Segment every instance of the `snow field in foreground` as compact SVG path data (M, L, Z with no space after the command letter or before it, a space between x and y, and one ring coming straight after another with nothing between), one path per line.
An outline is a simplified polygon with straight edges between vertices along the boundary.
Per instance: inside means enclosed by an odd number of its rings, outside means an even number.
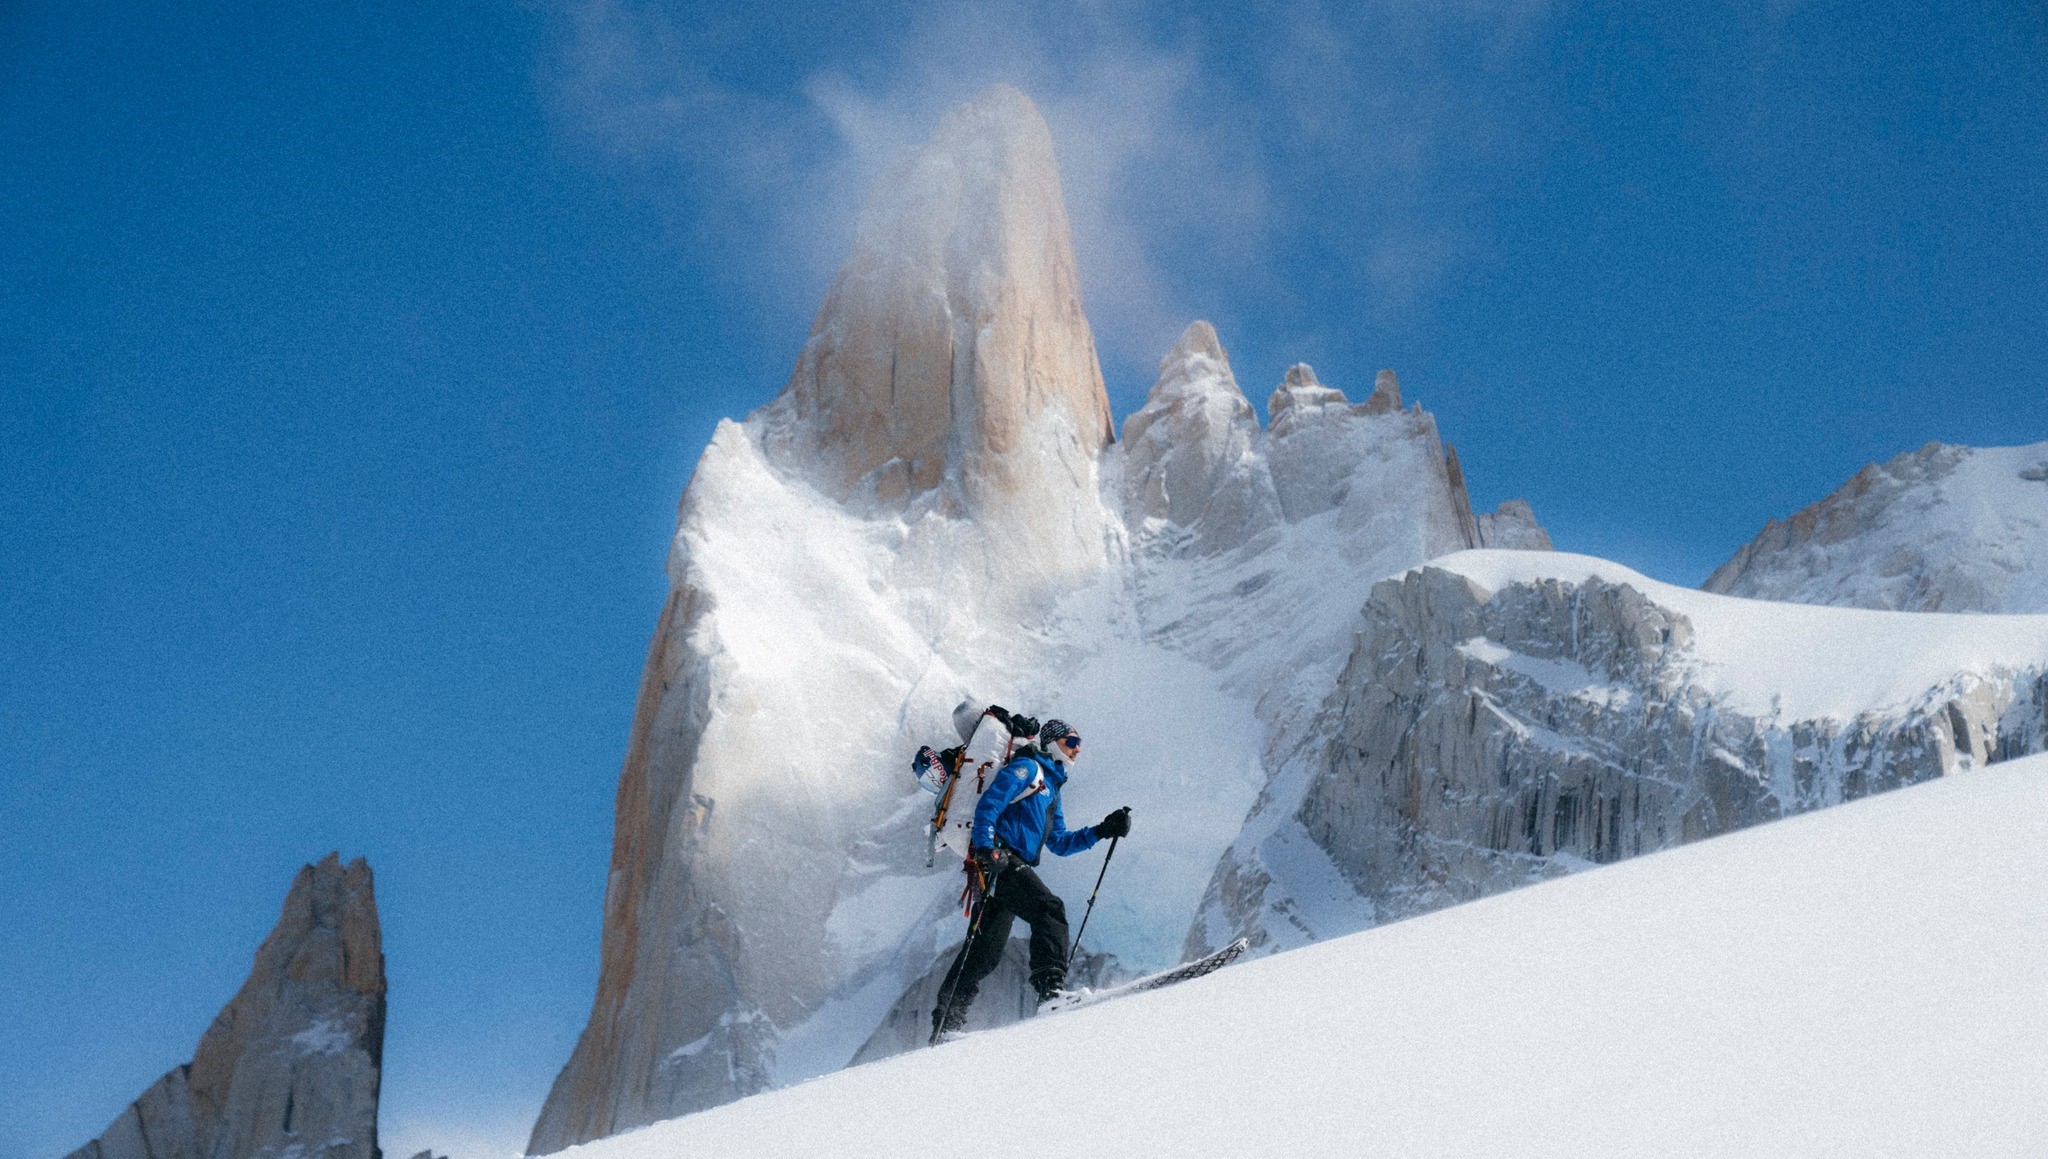
M687 1156L1036 1156L1054 1152L1136 1156L2012 1156L2048 1153L2048 758L2036 756L1775 823L1258 960L1180 986L1032 1021L801 1084L564 1152L574 1159L683 1159ZM962 1102L985 1098L989 1109L962 1116Z

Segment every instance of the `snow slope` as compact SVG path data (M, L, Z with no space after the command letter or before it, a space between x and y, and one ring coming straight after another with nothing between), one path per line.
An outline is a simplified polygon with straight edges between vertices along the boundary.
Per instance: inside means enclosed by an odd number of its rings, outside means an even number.
M687 1156L1029 1156L1066 1152L1137 1157L1232 1156L2023 1156L2048 1152L2048 858L2048 757L2033 757L1812 813L1237 966L1181 986L985 1033L576 1148L575 1159L683 1159ZM957 1107L997 1079L1039 1092L1043 1109L998 1108L968 1143Z
M2048 612L2048 442L2013 447L1975 448L1936 443L1864 468L1831 495L1784 520L1774 520L1706 581L1706 590L1756 598L1911 611L2018 613Z

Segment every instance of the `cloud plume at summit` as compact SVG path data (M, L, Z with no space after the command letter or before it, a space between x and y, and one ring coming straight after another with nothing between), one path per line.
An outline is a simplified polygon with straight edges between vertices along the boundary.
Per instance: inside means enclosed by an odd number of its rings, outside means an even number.
M1032 95L1055 134L1089 304L1107 359L1142 377L1190 316L1235 320L1249 298L1284 304L1295 295L1281 231L1342 234L1327 260L1352 266L1369 291L1366 310L1402 316L1422 308L1476 243L1473 228L1430 211L1442 180L1515 151L1518 131L1498 126L1513 104L1456 74L1512 75L1524 66L1529 33L1546 17L1544 5L1417 7L1377 4L1339 24L1312 4L1228 28L1161 25L1136 4L1033 5L990 0L949 8L889 12L854 29L862 52L804 62L794 90L771 94L728 79L720 60L723 27L644 0L584 0L554 13L555 50L540 71L560 134L570 148L594 150L639 179L643 195L662 202L683 182L689 195L673 197L676 228L717 255L720 274L754 296L778 320L806 309L852 236L854 206L893 154L926 138L942 113L992 83L1012 83ZM1349 208L1333 215L1324 203L1334 189Z

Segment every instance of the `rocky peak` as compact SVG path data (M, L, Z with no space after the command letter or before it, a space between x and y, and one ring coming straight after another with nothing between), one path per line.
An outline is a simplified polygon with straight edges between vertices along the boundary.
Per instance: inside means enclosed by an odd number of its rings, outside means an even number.
M1374 390L1363 405L1366 413L1387 413L1400 410L1402 406L1402 399L1396 373L1390 369L1382 369L1376 376Z
M1158 364L1158 376L1148 395L1146 406L1126 420L1125 439L1137 437L1149 423L1156 420L1162 408L1177 405L1192 397L1214 395L1225 399L1233 413L1251 414L1250 407L1236 381L1227 355L1212 325L1205 321L1192 322Z
M1050 134L1025 95L1000 85L947 116L927 144L898 156L868 194L853 249L830 287L784 391L741 424L720 424L683 497L668 564L671 588L650 648L621 776L597 990L588 1023L536 1121L528 1146L536 1155L776 1086L830 1045L794 1046L783 1036L837 999L848 970L869 970L879 950L846 948L827 927L830 909L864 880L865 862L840 855L900 811L893 782L828 772L867 765L881 736L905 727L932 696L957 704L970 672L1031 670L1049 642L1029 631L1062 599L1113 566L1121 532L1105 498L1100 458L1111 441L1108 404L1085 315ZM764 660L779 639L805 657L795 671ZM767 707L788 698L830 708L790 715ZM895 681L912 669L933 673L914 690ZM793 862L787 851L809 845L832 854Z
M826 295L794 372L779 397L755 416L774 458L843 502L892 510L939 491L981 519L1070 495L1112 437L1109 411L1091 332L1082 310L1078 277L1050 133L1031 100L1014 88L998 85L946 117L928 144L897 157L873 188L862 210L855 247Z
M1257 418L1234 378L1225 352L1209 322L1193 322L1159 363L1159 375L1143 408L1124 423L1125 518L1141 546L1208 553L1239 545L1279 522L1279 505L1263 455L1263 437Z
M1185 362L1190 358L1211 358L1229 367L1232 358L1223 349L1223 340L1217 337L1217 328L1197 319L1188 323L1188 330L1182 330L1174 345L1159 361L1159 375L1164 376L1170 363Z
M1206 360L1220 364L1228 374L1228 357L1212 324L1201 319L1189 324L1159 363L1159 373L1162 383L1172 374L1175 367Z
M1297 363L1288 370L1281 385L1277 387L1269 398L1268 411L1271 428L1276 435L1295 422L1330 407L1349 407L1348 400L1342 391L1322 385L1311 367L1305 363Z
M1501 503L1493 513L1477 516L1477 529L1480 547L1520 550L1553 550L1553 544L1545 529L1539 524L1530 504L1524 499L1510 499Z
M299 870L276 925L261 945L246 983L203 1034L192 1061L171 1070L118 1116L101 1136L66 1159L379 1159L377 1116L385 1010L385 976L371 871L360 857L345 866L334 853Z

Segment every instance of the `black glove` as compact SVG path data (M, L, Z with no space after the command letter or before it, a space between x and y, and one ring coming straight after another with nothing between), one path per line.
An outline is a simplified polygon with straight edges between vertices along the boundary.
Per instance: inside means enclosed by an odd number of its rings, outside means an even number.
M971 860L980 866L985 876L992 877L1002 868L1001 853L993 848L981 847L971 849L969 855Z
M1094 827L1098 838L1119 838L1130 833L1131 828L1130 809L1126 805L1111 813Z

